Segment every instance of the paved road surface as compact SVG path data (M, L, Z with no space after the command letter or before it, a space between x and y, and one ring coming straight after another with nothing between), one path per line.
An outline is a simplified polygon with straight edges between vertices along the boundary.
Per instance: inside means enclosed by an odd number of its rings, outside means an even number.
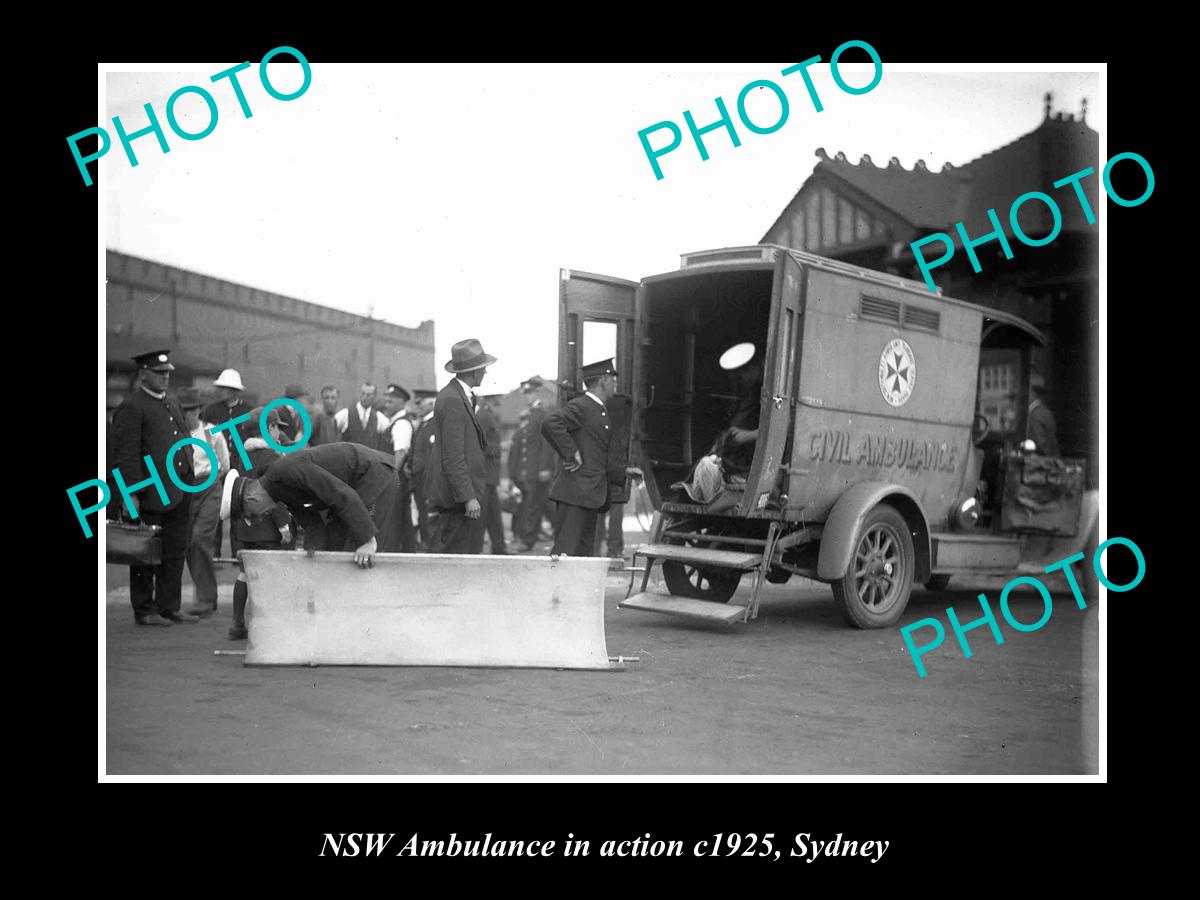
M929 674L919 679L897 630L858 631L844 626L827 587L803 580L766 588L759 619L728 630L615 608L626 582L611 575L605 600L608 653L641 657L622 672L409 668L245 668L238 657L214 657L213 650L245 646L227 640L232 586L221 584L221 610L213 620L161 629L134 626L120 570L111 567L104 615L106 654L106 749L108 774L627 775L1086 773L1095 769L1097 631L1094 611L1080 612L1067 593L1055 592L1054 616L1040 632L1022 635L1004 626L1007 643L997 647L986 628L971 631L974 658L964 660L951 634L940 648L923 657ZM955 607L964 623L978 615L977 591L986 586L994 606L1000 581L933 594L918 589L905 615L905 623ZM1014 594L1013 613L1028 623L1040 617L1041 601L1031 592Z

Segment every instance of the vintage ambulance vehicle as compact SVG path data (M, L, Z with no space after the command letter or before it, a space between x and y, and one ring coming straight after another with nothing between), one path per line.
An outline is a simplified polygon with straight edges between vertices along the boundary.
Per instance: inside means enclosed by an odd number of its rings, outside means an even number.
M560 379L577 384L579 367L616 351L620 396L614 398L615 450L642 468L656 512L650 542L636 551L628 596L619 606L731 624L757 616L762 582L783 583L795 574L828 583L848 622L860 628L894 626L908 603L913 584L942 588L951 576L1010 575L1051 564L1096 542L1097 492L1085 490L1084 461L1046 457L1023 440L1032 347L1045 341L1036 328L1009 314L931 293L920 283L782 247L761 245L684 254L680 270L633 281L563 269L560 278ZM727 427L738 400L738 374L720 367L723 353L737 343L753 344L761 371L757 439L749 446L753 461L736 476L722 469L718 493L699 500L681 489ZM980 355L1002 352L1016 362L1016 426L1000 435L978 411ZM648 589L654 567L660 566L667 593ZM739 583L749 573L755 584L733 603ZM606 345L594 339L607 328Z

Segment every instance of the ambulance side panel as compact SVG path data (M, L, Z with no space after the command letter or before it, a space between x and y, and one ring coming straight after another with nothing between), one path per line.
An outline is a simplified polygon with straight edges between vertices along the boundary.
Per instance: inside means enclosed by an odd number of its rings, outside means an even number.
M808 263L803 346L789 488L788 516L821 523L849 486L867 481L905 486L918 501L932 529L944 526L961 490L968 459L976 390L981 320L979 312L939 301L937 297L826 270Z

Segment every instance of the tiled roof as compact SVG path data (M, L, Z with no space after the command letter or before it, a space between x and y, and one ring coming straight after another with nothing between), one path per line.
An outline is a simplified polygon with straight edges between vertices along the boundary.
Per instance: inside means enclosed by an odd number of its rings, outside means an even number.
M1098 133L1081 120L1062 113L1046 117L1038 128L1001 147L958 167L947 163L940 172L930 172L919 159L912 169L905 169L895 157L885 166L878 166L865 154L857 164L849 162L842 152L831 158L821 148L816 153L821 158L812 175L824 174L845 183L870 197L919 230L951 231L960 220L970 236L979 236L990 229L985 211L993 207L1007 234L1011 235L1008 213L1014 199L1029 191L1040 191L1054 197L1063 215L1063 230L1079 230L1090 227L1071 187L1055 189L1052 183L1091 165L1096 171L1082 180L1093 211L1098 207L1097 194L1100 173ZM1050 214L1043 203L1031 202L1021 210L1021 224L1032 236L1040 225L1047 232L1051 224Z

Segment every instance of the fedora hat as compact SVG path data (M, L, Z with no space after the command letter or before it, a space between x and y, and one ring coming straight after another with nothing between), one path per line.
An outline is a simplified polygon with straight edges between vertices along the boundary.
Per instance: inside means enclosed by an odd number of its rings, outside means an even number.
M182 409L187 410L201 407L203 405L198 391L194 388L184 388L179 391L178 398L179 403Z
M468 339L453 344L451 360L445 364L445 371L457 374L482 369L497 362L496 358L484 352L481 343L476 339Z
M240 391L244 391L245 389L238 371L234 369L225 369L213 383L213 387L224 387Z

